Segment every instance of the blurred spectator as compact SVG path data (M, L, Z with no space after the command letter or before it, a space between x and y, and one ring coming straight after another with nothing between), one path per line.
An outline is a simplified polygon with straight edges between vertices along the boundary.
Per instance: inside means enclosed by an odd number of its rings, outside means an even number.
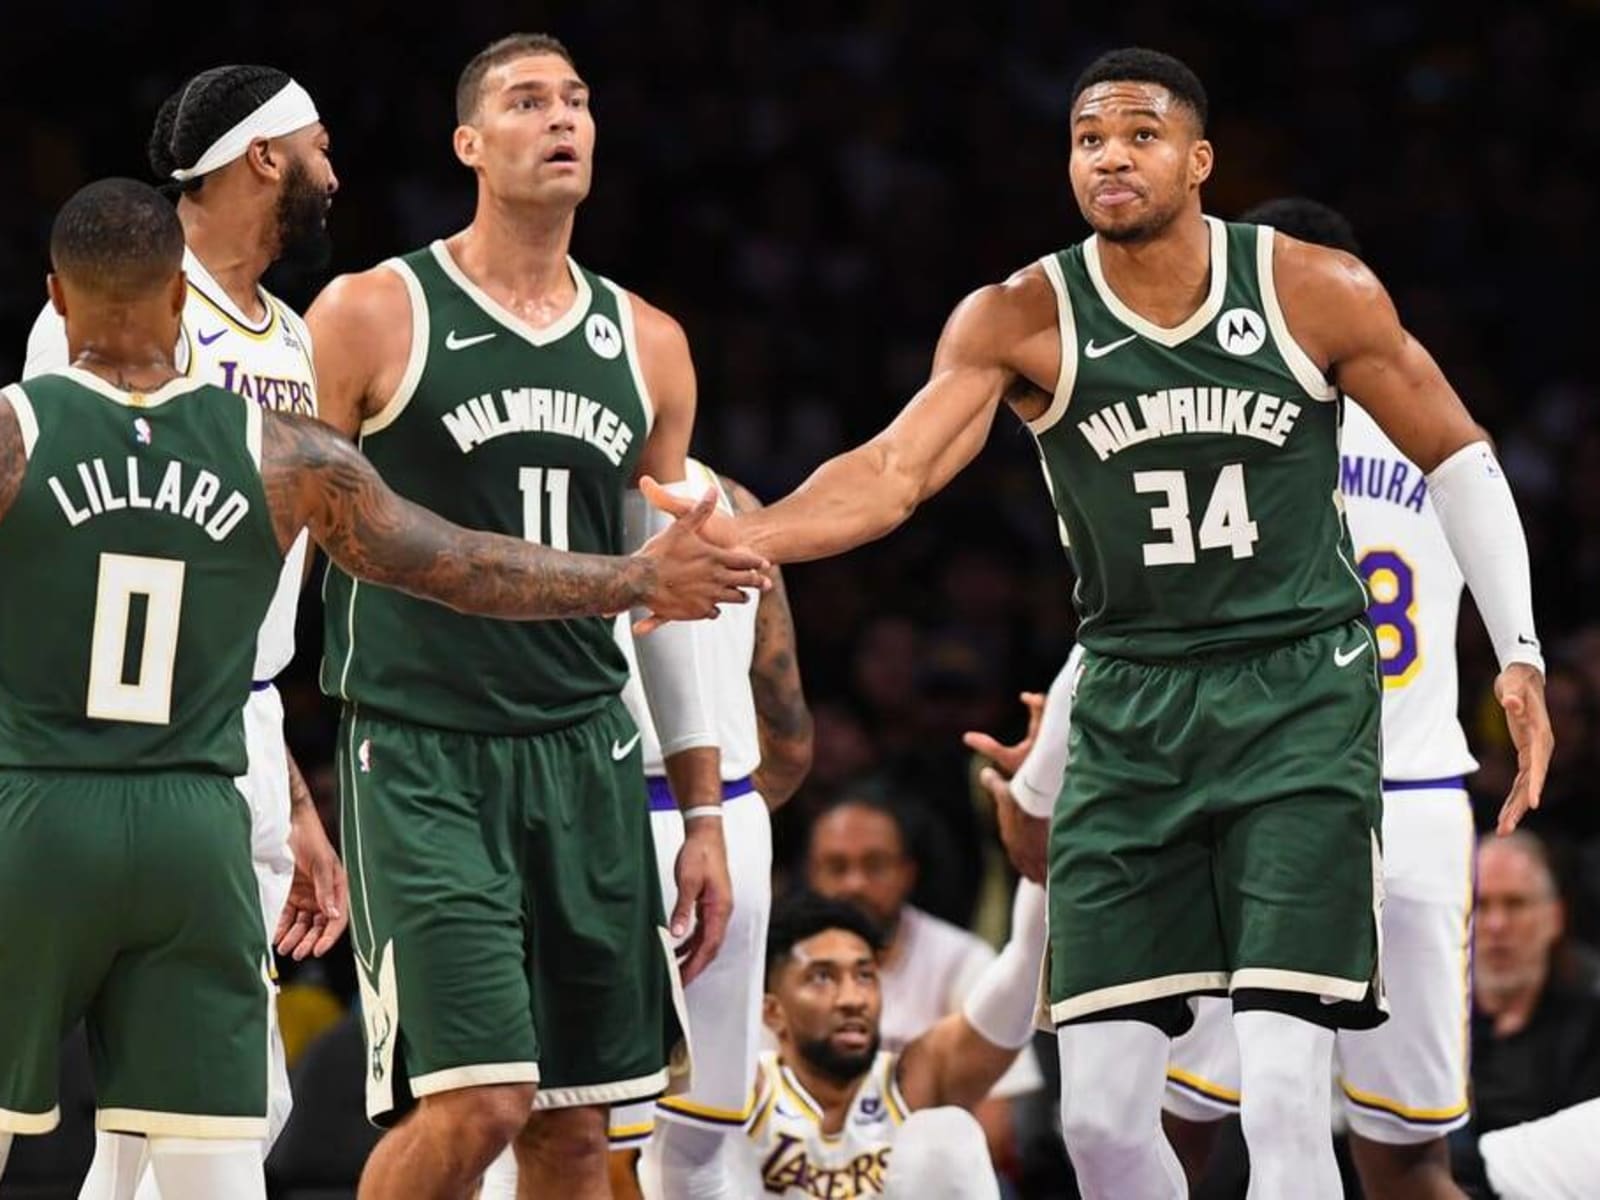
M1507 837L1486 837L1478 846L1471 1043L1474 1122L1451 1139L1459 1174L1472 1178L1476 1137L1499 1128L1542 1117L1583 1100L1600 1096L1600 995L1590 963L1564 936L1565 911L1547 849L1535 834L1520 831Z
M906 832L894 807L881 801L857 797L841 800L825 811L813 825L807 859L807 884L817 895L854 902L870 914L885 933L887 944L879 962L882 1003L881 1032L885 1049L899 1050L947 1014L959 1010L979 974L997 955L993 948L974 933L929 914L908 902L919 870L907 847ZM1015 1175L1017 1167L1015 1123L1011 1100L1041 1091L1044 1081L1030 1045L996 1085L989 1099L973 1111L985 1130L996 1167L1004 1175Z

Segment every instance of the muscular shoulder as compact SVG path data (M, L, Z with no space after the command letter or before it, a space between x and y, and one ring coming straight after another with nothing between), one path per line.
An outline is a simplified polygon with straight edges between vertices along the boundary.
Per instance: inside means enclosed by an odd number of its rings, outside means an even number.
M408 322L410 299L404 282L393 268L381 265L362 272L336 276L321 292L306 313L306 320L324 337L333 332L379 335L397 325L404 336L409 336Z
M680 323L668 313L632 292L623 291L623 299L631 308L641 371L658 415L680 405L692 413L695 397L695 376L687 334Z
M1053 390L1060 367L1060 347L1055 293L1042 267L1034 262L1003 281L977 289L961 301L947 322L935 358L935 371L955 367L1000 368L1028 382L1007 390L1014 404L1022 393L1037 391L1046 394Z
M1320 369L1327 370L1374 334L1377 326L1393 320L1393 309L1386 290L1373 272L1360 259L1346 252L1304 242L1280 233L1274 236L1273 273L1278 299L1291 334Z
M27 466L27 452L20 418L5 391L0 391L0 519L8 511L21 487Z

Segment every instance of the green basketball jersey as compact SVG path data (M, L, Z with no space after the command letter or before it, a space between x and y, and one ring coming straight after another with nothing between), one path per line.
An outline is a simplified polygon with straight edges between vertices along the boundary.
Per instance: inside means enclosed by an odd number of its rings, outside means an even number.
M1063 359L1057 390L1045 415L1031 424L1078 580L1075 592L1082 642L1094 651L1136 659L1169 660L1245 650L1330 628L1363 612L1367 593L1354 569L1337 483L1340 396L1289 334L1273 285L1271 228L1208 220L1212 282L1202 306L1178 328L1157 327L1121 303L1102 275L1095 236L1041 261L1056 294Z
M441 242L386 264L400 275L411 295L412 351L400 389L381 412L362 426L360 446L393 490L460 525L517 536L563 550L615 555L623 550L623 499L650 428L652 411L640 368L629 299L616 284L570 264L578 295L567 313L547 328L534 330L471 283ZM394 591L359 583L332 567L325 588L326 630L322 683L329 694L399 719L466 732L500 735L530 734L566 726L595 713L624 685L627 669L607 618L514 622L472 617Z
M177 379L152 394L125 393L87 372L69 368L5 390L22 428L29 461L20 489L0 527L0 767L105 770L201 770L239 776L247 770L242 710L249 693L256 640L283 563L259 470L262 415L256 403L197 380Z

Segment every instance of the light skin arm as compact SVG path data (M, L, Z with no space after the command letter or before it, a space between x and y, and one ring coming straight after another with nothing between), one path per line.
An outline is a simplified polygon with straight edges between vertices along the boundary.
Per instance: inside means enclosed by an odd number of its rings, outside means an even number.
M798 663L794 623L781 572L773 570L772 587L759 601L756 616L755 642L750 677L757 718L761 760L752 780L770 809L777 810L795 794L809 772L813 750L813 720L804 696ZM734 480L722 478L736 513L753 512L762 507L760 500Z
M756 513L743 515L712 535L723 541L745 544L775 562L803 561L835 555L884 536L906 520L918 505L939 491L976 456L986 440L1001 401L1009 402L1025 420L1042 414L1060 370L1060 354L1054 296L1041 269L1035 265L1002 283L977 290L956 308L939 339L930 379L886 429L863 445L827 461L791 495ZM675 514L685 508L645 482L652 502Z
M615 614L637 604L660 611L681 601L692 615L706 616L717 603L742 601L741 585L754 585L760 560L735 552L712 563L681 537L694 534L697 525L677 525L659 535L636 555L620 557L567 553L511 537L462 529L393 493L359 452L332 429L312 418L264 413L262 474L280 546L287 547L304 527L340 567L358 578L446 605L466 614L521 620ZM677 561L684 553L696 563Z
M337 277L318 296L304 317L312 338L319 418L354 440L363 421L381 411L398 388L410 352L411 316L409 295L398 273L380 266L362 273Z
M1425 347L1404 328L1390 296L1371 270L1350 254L1280 236L1275 241L1274 270L1285 318L1295 337L1316 365L1368 412L1402 452L1427 473L1464 447L1488 439ZM1499 674L1494 687L1520 760L1518 774L1501 816L1500 831L1508 832L1528 809L1538 807L1553 745L1542 674L1530 665L1515 662Z
M687 337L676 319L631 294L641 369L654 407L654 419L635 472L666 482L684 481L697 403L697 382ZM685 840L675 865L678 899L668 923L674 938L690 937L679 948L685 982L697 976L714 957L724 937L732 906L722 820L710 817L684 820ZM721 810L721 757L719 747L708 746L679 751L664 758L664 767L680 812L703 806ZM691 914L697 918L691 931Z

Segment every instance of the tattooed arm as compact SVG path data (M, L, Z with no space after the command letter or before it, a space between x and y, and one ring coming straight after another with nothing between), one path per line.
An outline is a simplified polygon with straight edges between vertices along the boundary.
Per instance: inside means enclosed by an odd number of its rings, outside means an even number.
M467 614L514 619L562 618L614 614L639 605L671 619L709 617L719 603L744 601L741 586L759 586L764 560L745 551L724 552L701 540L697 533L711 507L704 504L698 518L661 532L632 557L569 554L508 536L462 529L389 490L370 463L332 428L312 418L270 413L263 416L262 474L280 545L286 548L303 526L339 566L357 578L441 603Z
M3 519L20 490L27 465L27 459L20 422L9 399L0 391L0 519Z
M756 616L756 635L750 677L758 720L761 760L753 778L757 789L773 810L785 804L800 787L810 769L813 750L813 722L803 692L797 657L795 631L787 594L779 570L772 569L773 586L759 601ZM722 477L736 514L761 509L761 502L737 481Z

